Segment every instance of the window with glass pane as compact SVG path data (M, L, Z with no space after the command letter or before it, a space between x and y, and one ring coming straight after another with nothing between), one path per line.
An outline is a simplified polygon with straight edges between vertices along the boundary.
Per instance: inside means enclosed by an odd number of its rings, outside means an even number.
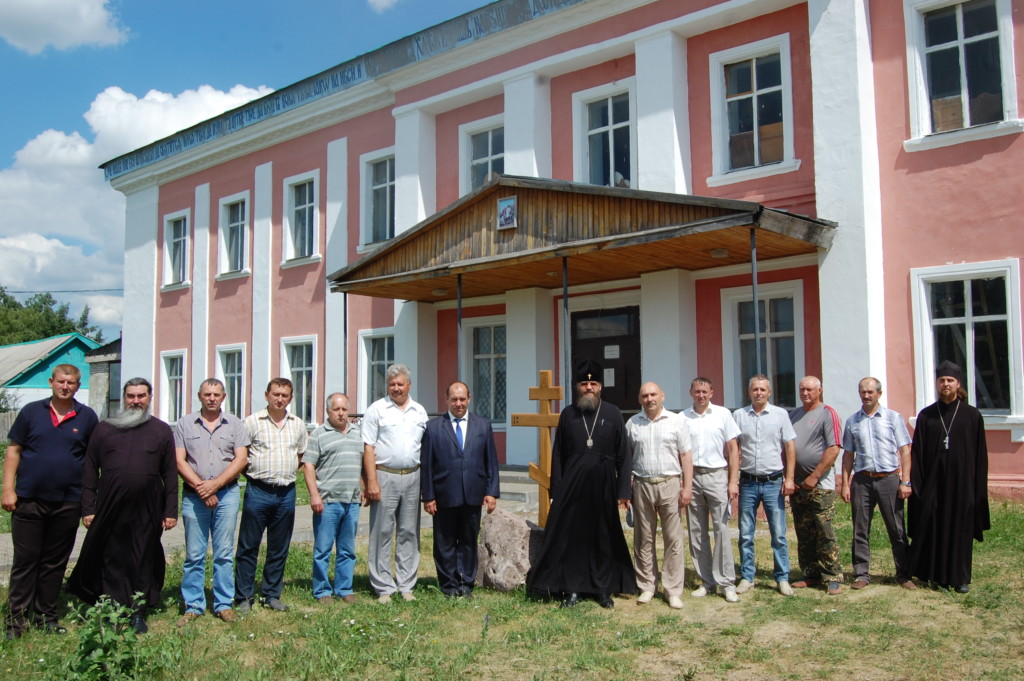
M165 357L165 369L167 381L167 393L168 403L166 409L167 422L174 423L183 415L184 401L183 358L179 356Z
M924 14L925 44L925 64L933 132L942 132L1003 120L1003 103L998 25L995 0L974 0Z
M472 334L473 370L472 385L472 407L474 412L502 423L506 417L506 387L507 383L506 360L506 325L474 327Z
M471 189L476 189L485 184L492 174L500 174L504 172L504 130L502 126L494 129L471 135L471 156L470 163Z
M368 379L369 403L385 396L387 391L386 376L386 371L389 366L394 363L394 336L383 336L369 339L369 353Z
M241 350L221 352L221 365L225 388L226 397L223 406L226 411L238 417L242 418L243 398L243 383L242 354Z
M782 73L779 52L727 65L724 70L729 136L729 168L733 170L781 162L784 154Z
M172 284L186 282L188 250L188 235L186 218L178 218L171 221L168 230L168 258L169 270L166 284Z
M286 345L291 380L293 384L293 399L291 404L293 413L307 423L313 422L313 347L312 343Z
M246 205L245 201L229 204L226 208L226 222L224 239L225 257L225 272L237 272L243 270L245 266Z
M607 186L630 187L632 180L631 157L631 135L630 102L628 93L622 93L589 103L587 107L588 128L587 137L587 145L589 164L588 181L592 184Z
M292 249L291 258L297 258L308 257L314 254L314 215L315 201L314 182L310 180L292 186L293 210L293 218L291 226Z
M371 229L370 240L374 242L387 240L394 236L395 222L394 214L395 208L395 160L393 156L371 164Z
M792 297L776 297L758 300L761 361L761 372L770 378L772 385L771 403L784 407L795 407L797 391L794 302ZM752 300L737 304L737 317L739 333L740 373L738 377L738 395L747 396L747 383L750 377L758 373L755 348L754 309Z
M1003 275L962 280L934 282L927 286L934 347L934 366L945 360L953 361L965 369L965 387L969 401L980 409L996 413L1008 413L1011 408L1008 299L1006 279Z

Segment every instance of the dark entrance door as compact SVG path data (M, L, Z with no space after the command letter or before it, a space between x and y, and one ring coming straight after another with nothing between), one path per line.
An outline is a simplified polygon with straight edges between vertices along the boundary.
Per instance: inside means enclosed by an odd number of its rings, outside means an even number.
M571 313L571 346L572 368L585 359L594 359L604 368L605 375L602 379L602 398L618 407L624 412L632 413L639 409L638 398L641 376L639 306L632 306L611 309L591 310Z

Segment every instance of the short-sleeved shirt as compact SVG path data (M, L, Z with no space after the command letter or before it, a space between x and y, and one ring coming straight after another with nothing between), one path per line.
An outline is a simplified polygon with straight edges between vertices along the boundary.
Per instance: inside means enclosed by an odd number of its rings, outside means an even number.
M362 432L363 442L374 447L376 464L394 468L412 468L420 464L420 445L428 418L426 411L420 404L409 398L404 410L397 406L388 395L372 403L365 413L362 422Z
M843 437L843 450L854 452L854 472L891 472L897 470L901 464L898 451L901 447L911 444L911 439L903 417L898 412L879 406L873 415L869 416L861 408L846 421Z
M790 418L797 436L795 441L796 457L796 481L801 481L813 472L821 461L826 450L841 443L841 427L838 415L832 407L822 404L821 407L808 411L801 406L790 411ZM834 467L829 467L827 474L820 478L817 485L818 489L835 490Z
M271 485L286 486L295 483L299 460L299 456L305 452L307 444L307 430L303 420L291 413L286 413L285 421L280 428L276 425L266 409L246 417L245 426L251 440L246 477Z
M659 415L654 419L649 419L643 411L632 416L626 423L626 430L629 446L632 453L632 472L635 477L656 477L682 474L679 458L680 454L691 450L691 440L686 420L679 415L663 408Z
M768 403L758 415L750 405L733 411L733 417L740 430L738 441L740 449L740 470L745 473L760 476L774 474L784 469L783 444L796 438L787 410Z
M212 480L218 477L231 465L235 458L234 449L248 446L252 442L243 422L232 414L223 412L213 431L208 430L202 417L202 411L196 411L178 420L174 428L175 447L185 449L187 461L201 480ZM190 485L185 481L185 489L191 489Z
M718 469L727 467L728 461L725 455L725 443L740 436L740 431L730 411L724 407L710 403L702 415L691 407L683 411L682 415L686 418L691 437L693 456L693 463L695 467Z
M77 401L72 402L74 414L54 427L49 398L26 404L20 411L8 433L8 439L22 448L16 477L15 492L21 499L36 499L55 502L75 502L80 500L82 472L86 447L90 436L98 421L96 413L89 407Z
M351 423L346 432L342 433L328 423L324 423L313 431L309 436L307 448L302 458L302 464L310 463L315 467L317 489L324 503L358 503L360 499L360 478L362 466L363 443L359 426Z

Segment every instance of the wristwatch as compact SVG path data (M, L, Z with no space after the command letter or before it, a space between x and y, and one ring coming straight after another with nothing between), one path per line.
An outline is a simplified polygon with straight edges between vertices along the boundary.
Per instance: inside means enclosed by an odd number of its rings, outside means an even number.
M912 487L912 483L909 481L900 481L900 485L908 487Z

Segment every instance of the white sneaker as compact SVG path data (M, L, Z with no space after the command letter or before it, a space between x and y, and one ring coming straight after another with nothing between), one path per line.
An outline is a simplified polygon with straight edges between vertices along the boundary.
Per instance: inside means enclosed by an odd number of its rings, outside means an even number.
M785 596L792 596L794 593L789 581L778 581L777 585L779 593Z
M391 604L391 595L388 593L382 593L377 597L377 602L381 604Z
M693 597L698 598L704 597L715 592L715 587L712 587L709 589L703 585L693 591L689 594Z
M753 586L752 582L745 579L741 579L734 589L737 594L742 594L748 592Z
M637 600L637 604L645 604L650 603L653 599L656 594L652 591L643 591Z
M683 603L681 599L677 596L668 596L668 604L670 608L675 609L683 609Z
M725 600L731 603L735 603L739 601L739 596L738 596L735 588L727 588L724 593Z

